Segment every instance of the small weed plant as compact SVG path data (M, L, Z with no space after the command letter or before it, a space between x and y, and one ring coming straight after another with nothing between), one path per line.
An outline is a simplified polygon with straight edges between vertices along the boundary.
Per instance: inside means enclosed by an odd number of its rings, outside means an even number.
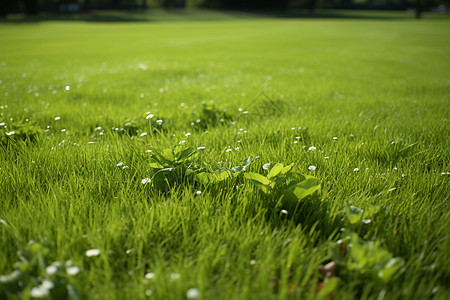
M31 240L27 247L18 251L17 253L19 261L14 264L15 270L8 275L0 276L0 295L2 294L8 298L42 298L55 300L60 299L75 300L82 299L75 287L71 283L76 275L81 271L79 267L75 266L70 260L63 262L56 261L49 264L47 260L50 250L40 243Z

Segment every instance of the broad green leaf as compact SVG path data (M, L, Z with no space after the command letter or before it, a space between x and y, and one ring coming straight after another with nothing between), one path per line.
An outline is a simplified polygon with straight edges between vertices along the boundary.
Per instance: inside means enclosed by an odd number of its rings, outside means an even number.
M286 180L286 177L280 177L276 179L275 179L274 183L278 185L279 184Z
M183 150L183 146L179 145L177 145L172 148L172 152L175 158L176 156L177 158L177 154L178 154Z
M336 277L332 277L328 279L328 280L321 290L317 293L317 299L321 299L326 297L333 293L338 287L339 285L339 279Z
M347 267L349 269L357 270L365 272L370 271L372 256L374 254L371 248L373 248L373 241L366 242L366 244L362 244L356 234L352 237L352 241L348 248L349 252L351 258ZM356 239L353 237L356 236Z
M16 270L11 273L12 274L0 276L0 287L8 294L17 294L21 293L26 286L27 280L28 282L28 276L20 270Z
M289 165L284 167L280 172L281 175L283 175L287 173L291 170L294 165L293 163Z
M320 180L314 177L310 176L308 176L306 180L299 182L289 186L289 190L293 192L297 198L299 200L303 200L302 199L315 193L316 192L320 191L321 186L320 184Z
M389 260L389 261L384 267L383 269L378 272L378 277L384 282L388 282L392 278L394 274L398 272L401 267L403 266L404 262L401 258L393 258Z
M175 153L175 159L179 161L185 160L186 159L190 157L196 153L197 153L197 150L193 149L195 148L188 147L183 150L179 151L176 155Z
M283 193L283 200L289 203L295 204L298 203L298 198L293 192L293 191L288 188L289 189L284 190Z
M166 161L173 162L175 160L173 151L171 150L173 149L164 149L162 152L163 157Z
M344 261L341 257L340 250L338 244L334 242L330 242L328 245L328 249L329 253L334 261L337 263L343 263Z
M152 147L152 160L154 160L163 165L166 163L167 163L171 164L173 161L173 157L172 153L170 149L166 149L162 151L161 151L158 149ZM166 152L169 151L168 157L171 158L172 156L172 160L167 158L165 153L163 152Z
M297 184L298 183L305 181L307 178L306 176L298 173L295 173L294 177L297 179L291 181L288 185L288 189L289 188ZM316 177L308 176L308 178L314 178Z
M352 206L351 205L347 207L346 212L346 216L348 221L353 225L358 223L361 222L364 211L358 207Z
M254 158L253 156L250 156L248 157L242 161L241 166L245 167L250 165L253 162Z
M161 165L161 164L157 162L153 162L149 164L150 167L156 169L160 169L165 167Z
M18 258L24 262L29 263L30 263L38 259L39 257L48 252L48 250L39 243L32 240L25 250L20 250L17 252Z
M231 170L233 173L237 173L243 171L252 163L254 159L253 156L249 156L241 162L241 165L231 168Z
M213 183L214 179L213 178L213 174L204 172L196 174L195 179L200 183L204 185L207 185Z
M234 167L230 170L234 173L237 173L243 170L245 168L242 166L237 166L235 167Z
M232 175L230 171L226 170L218 173L211 173L203 172L196 175L196 180L202 184L205 185L209 184L213 184L221 182L230 178L232 178Z
M254 184L258 186L259 185L263 185L267 186L270 184L270 180L269 180L264 176L257 173L250 172L245 174L244 173L245 178Z
M210 166L212 171L215 172L219 172L222 168L219 166L215 164L212 164L214 165Z
M233 177L232 176L232 175L230 171L226 170L219 173L215 173L214 176L215 174L215 181L218 182L226 180Z
M284 167L285 166L281 163L277 163L276 165L272 167L272 168L267 176L268 179L271 179L277 176L281 171Z
M372 218L380 211L381 207L380 205L374 205L369 207L368 207L364 209L363 218L369 219L367 218Z

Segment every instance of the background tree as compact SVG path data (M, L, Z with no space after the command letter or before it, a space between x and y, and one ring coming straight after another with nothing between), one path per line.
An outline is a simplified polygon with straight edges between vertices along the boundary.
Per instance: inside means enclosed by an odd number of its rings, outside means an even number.
M37 0L25 0L24 3L25 9L25 13L28 15L36 15L38 12L39 5L39 1Z
M7 0L4 0L0 1L0 18L6 18L8 14L8 7L9 1Z
M173 1L171 0L163 0L163 4L162 5L165 9L169 9L173 7Z

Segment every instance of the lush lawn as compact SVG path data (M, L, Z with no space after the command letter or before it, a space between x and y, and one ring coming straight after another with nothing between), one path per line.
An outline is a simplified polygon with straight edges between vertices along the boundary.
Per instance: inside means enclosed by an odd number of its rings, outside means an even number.
M328 293L335 299L427 299L448 299L450 275L449 203L450 141L449 109L450 105L450 24L448 19L415 20L252 18L239 17L218 21L90 23L86 22L49 22L0 24L0 274L6 275L18 270L14 263L22 258L21 270L1 279L3 290L26 290L17 297L26 299L30 293L50 291L57 299L58 288L74 290L87 299L189 299L315 299ZM294 164L289 177L302 182L302 174L314 176L321 181L321 190L296 201L286 197L286 185L272 191L248 181L250 172L268 175L262 166L268 163ZM151 155L180 144L180 149L203 147L184 161L158 166ZM64 265L44 269L55 261L70 261L79 268L68 268L74 275L67 275ZM238 173L226 171L253 155L253 163ZM320 266L336 261L338 269L320 273ZM54 289L37 288L45 278L53 283ZM100 249L100 255L86 256L88 249ZM211 182L219 174L226 174L221 182ZM144 178L152 178L152 182L141 184Z

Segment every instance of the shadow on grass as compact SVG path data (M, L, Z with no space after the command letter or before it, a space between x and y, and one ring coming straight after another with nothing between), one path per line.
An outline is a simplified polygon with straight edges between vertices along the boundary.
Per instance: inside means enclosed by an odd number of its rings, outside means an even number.
M391 20L414 19L414 14L401 11L367 11L345 10L318 10L312 14L307 11L303 10L271 11L224 11L201 9L203 10L177 9L165 10L158 9L154 10L129 10L115 11L111 10L97 11L93 11L89 13L71 14L44 13L36 16L12 15L5 19L0 19L0 23L36 23L50 21L70 21L93 22L167 22L194 21L221 21L274 18L275 19L346 19ZM425 19L449 19L448 15L430 14L424 16Z

